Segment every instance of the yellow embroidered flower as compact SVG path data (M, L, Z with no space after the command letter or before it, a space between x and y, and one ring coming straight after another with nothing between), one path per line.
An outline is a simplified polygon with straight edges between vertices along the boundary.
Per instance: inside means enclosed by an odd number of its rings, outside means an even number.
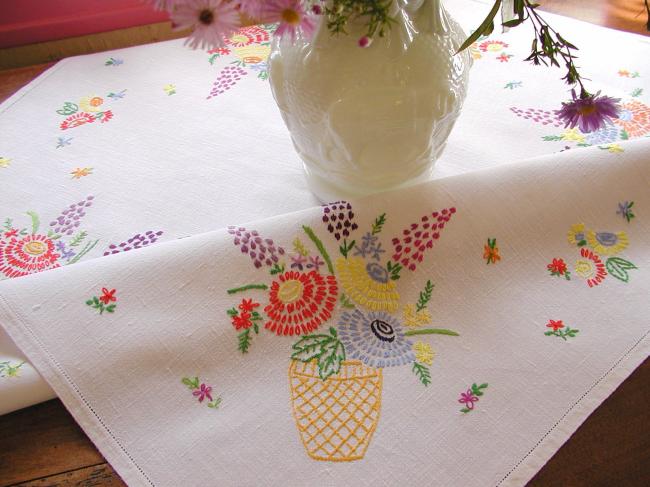
M80 111L87 112L91 112L93 113L98 112L102 109L98 108L103 104L103 98L96 96L92 97L85 97L80 100L79 105Z
M600 149L605 150L606 150L611 153L620 153L624 152L624 149L619 144L615 143L611 143L603 146L599 146Z
M571 245L582 246L586 245L585 232L585 225L581 223L572 225L567 235L568 241Z
M379 264L374 262L368 263L361 257L352 257L346 258L340 257L337 261L337 268L340 282L346 293L353 301L373 311L387 311L392 312L396 311L399 305L399 294L395 291L396 283L390 279L387 270Z
M610 232L600 232L588 231L586 236L588 244L596 253L609 256L614 255L622 251L628 246L629 242L628 238L625 232L618 232L614 233Z
M0 155L0 168L6 168L10 165L11 159L5 158L7 157L1 157Z
M251 44L247 46L235 48L233 49L233 53L243 62L247 64L257 64L267 60L267 59L270 54L271 49L270 45Z
M176 94L176 89L175 85L171 84L168 84L164 86L163 89L168 96L170 96Z
M431 321L431 317L429 312L426 308L420 311L416 311L416 307L415 304L409 303L404 306L403 311L403 324L410 328L417 328L429 324Z
M575 268L575 273L581 277L586 279L595 276L595 268L592 262L588 260L580 259L576 261Z
M70 174L71 174L73 179L79 179L82 177L92 174L93 167L85 167L83 168L77 168L73 170Z
M414 353L415 351L416 361L422 364L432 365L435 354L430 344L423 342L416 342L413 347Z
M572 128L564 131L561 136L561 139L567 141L574 141L580 143L585 143L585 138L583 134L579 132L578 128Z

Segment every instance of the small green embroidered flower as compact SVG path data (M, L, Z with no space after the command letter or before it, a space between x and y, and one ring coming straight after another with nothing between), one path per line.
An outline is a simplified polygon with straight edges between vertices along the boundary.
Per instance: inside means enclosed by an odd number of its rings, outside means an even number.
M567 337L574 338L579 331L578 329L572 329L567 326L566 328L562 321L563 320L549 320L549 323L545 326L552 329L543 333L547 336L556 336L561 338L567 342Z
M94 296L90 299L86 301L86 304L91 307L98 310L100 315L104 312L113 313L115 310L117 304L112 304L118 300L115 295L116 289L109 290L106 288L102 288L102 294L99 298Z
M12 378L19 377L19 371L22 366L27 362L23 361L19 363L12 365L10 361L4 361L0 363L0 378L5 378L3 377Z
M482 390L488 387L488 383L484 383L480 385L473 383L471 387L465 392L460 394L461 396L458 402L466 406L460 410L463 413L468 413L474 409L474 403L479 401L479 397L483 395Z
M206 403L209 409L218 409L222 401L221 397L212 398L212 387L200 382L198 377L191 378L185 377L182 379L182 383L188 387L192 391L192 395L197 398L201 404L206 398L210 401Z

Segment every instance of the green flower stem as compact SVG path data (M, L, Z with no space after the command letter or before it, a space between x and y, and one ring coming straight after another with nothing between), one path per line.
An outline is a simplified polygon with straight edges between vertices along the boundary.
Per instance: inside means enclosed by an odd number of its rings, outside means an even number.
M226 290L228 294L234 294L240 292L247 291L245 290L255 289L264 290L268 289L268 286L264 284L250 284L239 287Z
M459 336L458 333L451 330L446 329L432 328L428 328L424 329L414 330L409 330L405 332L405 336L424 335L437 334L442 335L455 336Z
M323 244L320 239L316 236L314 232L311 228L307 226L303 226L303 229L310 239L314 244L322 256L326 263L330 274L334 275L334 269L330 257L327 252Z

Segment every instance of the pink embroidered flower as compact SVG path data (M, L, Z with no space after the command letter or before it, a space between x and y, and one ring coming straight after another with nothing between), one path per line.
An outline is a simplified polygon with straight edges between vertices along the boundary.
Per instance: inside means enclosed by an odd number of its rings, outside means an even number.
M293 42L298 33L302 33L306 38L311 38L315 28L315 21L312 15L305 10L303 3L299 0L270 0L264 7L264 20L270 22L279 22L279 25L275 33L281 38L288 35Z
M198 389L192 392L193 396L198 397L199 402L203 402L203 400L207 397L211 402L213 399L211 395L212 387L210 386L206 386L206 384L202 382L199 389Z
M102 296L99 297L99 300L106 305L107 305L111 302L115 302L118 300L115 296L116 289L113 289L109 291L107 288L102 288Z
M6 276L10 278L22 276L61 266L58 261L60 256L55 250L54 242L48 236L35 234L26 236L21 238L16 235L0 240L0 271Z
M80 112L66 118L60 125L60 129L63 130L74 128L87 123L91 123L95 121L95 117L91 114L86 112Z
M457 401L462 404L464 404L471 411L474 407L474 402L478 401L480 399L475 395L474 395L471 389L468 389L466 393L461 393L461 398Z
M564 325L562 320L549 320L549 323L545 326L551 328L554 332L560 330L558 329L564 328Z
M592 95L583 91L578 98L574 89L572 91L572 100L568 102L563 102L562 106L557 115L565 123L565 127L574 128L577 124L581 132L586 133L596 131L608 125L612 120L618 117L620 109L619 105L620 99L613 98L606 96L599 96L599 93Z
M185 43L192 49L211 47L224 47L224 39L230 36L239 26L240 19L234 2L228 2L224 0L187 0L181 4L176 5L169 14L176 30L193 29Z

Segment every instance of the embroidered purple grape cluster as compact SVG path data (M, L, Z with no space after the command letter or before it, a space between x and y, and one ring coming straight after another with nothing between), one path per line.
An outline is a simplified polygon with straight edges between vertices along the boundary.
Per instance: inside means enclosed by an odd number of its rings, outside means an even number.
M342 237L346 238L350 236L350 232L356 230L359 226L353 222L354 216L351 204L345 201L337 201L323 206L323 222L327 224L327 229L336 239L338 242Z
M285 255L285 250L281 247L275 245L272 239L263 239L256 230L250 231L243 227L236 227L232 226L228 228L228 232L234 236L233 245L239 246L242 253L248 254L257 269L265 265L270 267L279 262L279 256Z
M103 254L105 256L109 255L141 248L155 243L163 233L163 231L148 231L143 234L136 234L127 240L116 245L112 243Z
M81 224L81 220L86 214L85 210L92 205L94 196L90 195L84 200L70 205L58 216L56 220L50 223L50 227L55 227L51 230L56 234L63 235L72 235Z

